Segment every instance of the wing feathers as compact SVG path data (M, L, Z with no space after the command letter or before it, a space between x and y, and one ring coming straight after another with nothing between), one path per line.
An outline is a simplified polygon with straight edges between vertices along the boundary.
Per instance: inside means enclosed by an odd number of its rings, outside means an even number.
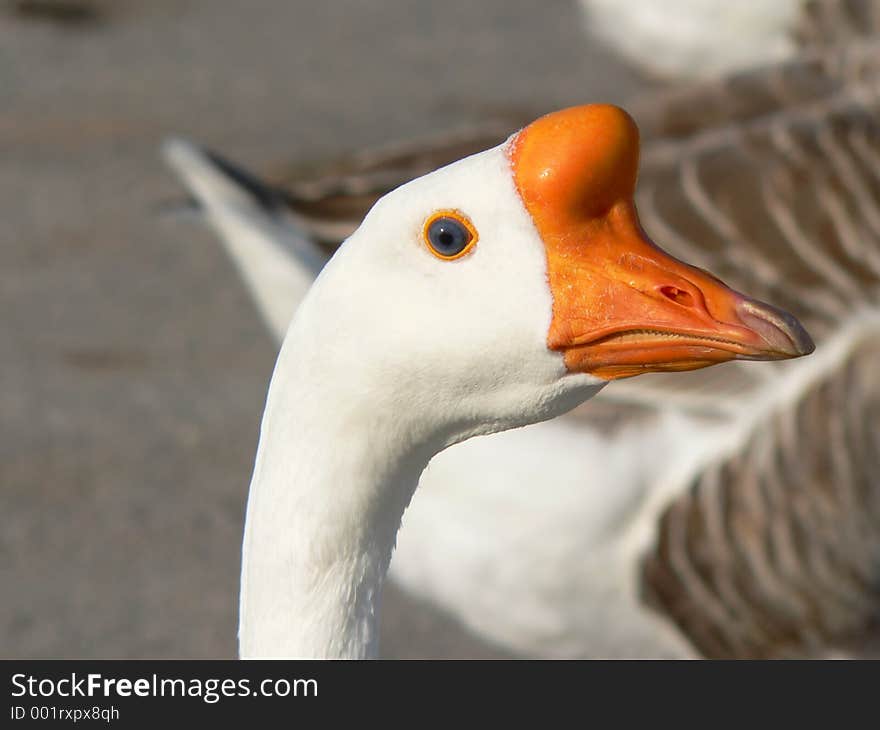
M785 657L818 655L870 629L876 619L880 592L880 481L877 446L880 417L880 372L875 366L880 353L880 330L873 330L838 367L800 399L755 427L745 447L726 460L715 462L694 477L684 495L671 503L661 518L657 543L644 558L641 575L644 598L655 608L671 618L704 654L715 657Z

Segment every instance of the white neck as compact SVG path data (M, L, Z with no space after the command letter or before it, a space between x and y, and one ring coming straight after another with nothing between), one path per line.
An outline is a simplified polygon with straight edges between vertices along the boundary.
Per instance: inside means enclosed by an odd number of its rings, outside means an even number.
M446 167L443 176L419 178L379 201L359 228L326 265L298 309L281 349L268 395L249 501L243 552L240 640L241 656L362 657L377 654L377 615L382 586L403 513L430 458L446 447L473 436L509 429L557 416L594 395L604 383L588 375L567 373L561 354L546 348L553 303L546 276L546 251L514 189L507 158L500 147ZM454 265L439 262L418 243L426 211L455 208L465 188L473 222L481 233L479 254ZM493 180L493 184L469 185L471 180Z
M319 657L362 658L376 656L378 645L377 621L382 588L401 519L427 462L443 444L414 444L413 431L399 421L400 411L382 402L381 391L345 392L346 386L321 376L313 363L300 363L294 354L302 344L301 338L288 336L270 388L248 505L243 551L239 638L241 657Z

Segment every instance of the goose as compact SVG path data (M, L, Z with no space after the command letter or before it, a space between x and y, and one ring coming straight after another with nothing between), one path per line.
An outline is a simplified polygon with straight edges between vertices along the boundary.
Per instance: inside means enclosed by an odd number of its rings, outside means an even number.
M852 586L849 575L870 564L877 549L876 487L872 492L869 424L876 415L877 390L869 375L872 343L877 340L876 299L867 295L876 276L838 242L862 233L866 259L876 256L876 190L863 160L870 159L876 134L870 71L871 48L850 47L827 59L812 54L790 67L740 75L726 90L782 89L777 110L763 103L758 120L742 115L726 127L722 116L669 126L664 107L703 110L699 95L725 98L722 87L702 85L641 106L651 111L655 133L668 136L647 145L639 193L642 218L669 236L667 244L676 254L698 258L744 286L770 286L765 298L783 297L819 337L816 368L763 368L764 378L736 364L666 380L661 376L622 382L599 394L587 407L547 423L472 440L441 453L428 467L406 519L391 569L392 578L457 614L466 624L516 652L547 656L815 656L864 634L877 610L871 579ZM244 212L299 234L281 218L288 193L242 182L194 148L177 143L168 150L228 245L235 236L229 222ZM829 463L842 426L827 420L817 428L810 418L836 382L835 398L846 401L858 450L838 449L842 479L860 487L836 512L827 510L827 486L806 479L802 495L767 459L795 462L812 448L817 465ZM712 557L676 583L669 568L694 561L701 544L685 542L669 554L670 538L690 523L668 517L685 513L705 519L741 519L734 510L708 511L707 500L725 504L771 473L772 503L751 499L752 512L767 509L705 553ZM841 584L829 588L827 571L798 543L784 572L773 561L769 535L795 527L804 531L819 514L837 516L840 524L813 534L819 552L843 543ZM734 224L752 224L754 198L734 198L751 180L756 191L771 178L796 180L785 201L767 193L758 210L772 202L780 223L801 211L791 201L803 198L803 207L827 212L800 217L800 240L765 217L756 241L744 243ZM722 633L741 620L734 637L709 642L695 634L694 617L707 612L712 597L713 632ZM829 272L856 268L862 284L852 302L833 304L847 278L821 271L830 262ZM832 214L835 189L854 212L850 230ZM789 605L774 634L761 626L787 593ZM745 605L713 583L724 579L749 589ZM815 248L821 230L827 252L812 280L791 284L817 269ZM525 542L534 562L511 565L505 559ZM832 78L839 69L863 69L849 86ZM246 268L261 257L254 248L235 260ZM794 113L784 105L795 89L803 107ZM662 561L650 558L667 554L665 589L659 590ZM672 604L689 608L689 624L674 615ZM257 299L265 284L244 274ZM263 248L290 251L269 235ZM699 244L718 242L709 259ZM756 600L762 581L776 587ZM866 521L856 542L851 526ZM324 186L341 196L346 184ZM722 161L738 174L725 176Z
M473 437L550 419L589 399L609 381L652 372L693 370L732 360L775 360L799 357L814 349L808 334L790 314L729 289L715 277L668 256L644 235L632 201L638 163L638 132L632 119L618 107L588 104L544 116L502 144L408 183L382 197L322 270L291 321L270 382L249 494L243 542L239 637L242 658L275 656L365 658L378 655L377 622L383 583L403 513L429 460L442 450Z
M802 49L809 46L842 44L871 35L880 27L880 4L875 0L745 0L733 3L722 0L675 0L659 3L648 0L578 0L585 28L589 35L647 73L665 79L709 79L756 67L790 60Z

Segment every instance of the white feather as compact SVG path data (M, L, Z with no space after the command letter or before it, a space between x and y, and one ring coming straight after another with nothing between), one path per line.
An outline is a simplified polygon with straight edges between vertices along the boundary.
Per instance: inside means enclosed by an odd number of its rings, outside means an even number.
M782 60L792 55L796 49L793 32L806 0L664 0L579 0L587 31L643 69L657 75L684 78L707 78Z

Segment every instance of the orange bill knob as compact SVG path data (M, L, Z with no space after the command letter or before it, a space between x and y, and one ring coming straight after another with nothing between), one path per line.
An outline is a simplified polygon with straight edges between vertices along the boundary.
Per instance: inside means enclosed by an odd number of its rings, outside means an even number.
M547 339L549 349L563 352L568 370L588 373L610 380L655 371L691 370L734 359L775 360L807 355L814 347L808 334L793 316L731 290L711 274L677 260L655 245L641 228L633 199L638 171L639 137L635 122L624 110L608 104L572 107L540 118L513 137L507 147L517 190L544 243L554 311Z

